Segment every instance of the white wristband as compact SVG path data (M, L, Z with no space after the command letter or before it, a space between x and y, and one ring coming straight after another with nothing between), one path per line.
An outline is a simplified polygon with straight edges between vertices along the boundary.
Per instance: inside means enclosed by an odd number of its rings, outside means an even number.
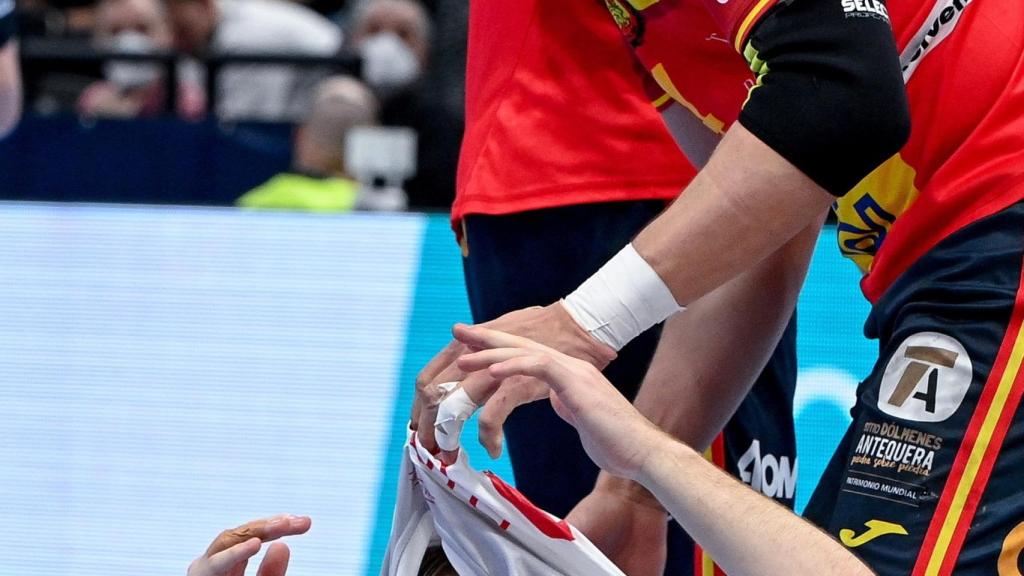
M668 288L655 271L629 244L561 302L576 322L594 338L618 351L636 336L684 308L677 303Z

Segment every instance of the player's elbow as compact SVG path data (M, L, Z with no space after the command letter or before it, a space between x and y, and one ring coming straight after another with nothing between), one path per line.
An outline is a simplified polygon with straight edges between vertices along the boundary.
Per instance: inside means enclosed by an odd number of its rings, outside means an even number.
M902 149L909 139L911 131L911 119L903 83L890 80L871 81L866 79L861 85L847 94L847 101L842 103L834 110L835 140L830 144L838 161L846 163L848 167L836 169L842 179L829 190L837 197L845 194L866 176Z
M758 78L758 82L740 116L741 123L832 195L841 196L905 145L910 135L910 115L898 53L888 22L881 19L836 19L830 3L798 2L790 4L766 17L758 26L749 41L745 54Z
M868 80L863 82L838 84L809 92L816 97L807 97L808 91L802 91L803 101L798 105L783 103L787 96L780 90L773 96L767 86L761 99L752 99L741 115L740 123L832 195L841 197L876 168L902 149L911 134L910 116L903 85L890 86Z

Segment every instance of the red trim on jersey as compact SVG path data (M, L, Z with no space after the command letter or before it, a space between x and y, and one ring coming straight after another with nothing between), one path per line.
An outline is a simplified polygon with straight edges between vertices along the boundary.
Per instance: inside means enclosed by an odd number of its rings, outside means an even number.
M564 520L554 521L551 516L531 503L526 497L491 472L484 472L491 482L498 494L511 504L521 513L543 534L549 538L570 541L575 539L568 523Z
M720 433L713 441L711 446L712 456L712 462L720 468L725 469L726 463L726 457L724 433Z

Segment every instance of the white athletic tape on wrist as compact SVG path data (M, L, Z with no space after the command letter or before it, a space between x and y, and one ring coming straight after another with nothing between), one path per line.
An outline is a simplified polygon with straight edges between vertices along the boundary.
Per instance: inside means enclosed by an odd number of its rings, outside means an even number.
M593 337L617 351L638 335L684 308L677 303L668 288L655 271L636 251L630 243L561 302L575 321Z
M463 388L459 388L443 399L438 408L438 412L435 422L435 437L438 447L445 451L454 451L459 448L461 433L465 423L479 407L473 402ZM444 391L449 392L459 384L453 382L439 385Z

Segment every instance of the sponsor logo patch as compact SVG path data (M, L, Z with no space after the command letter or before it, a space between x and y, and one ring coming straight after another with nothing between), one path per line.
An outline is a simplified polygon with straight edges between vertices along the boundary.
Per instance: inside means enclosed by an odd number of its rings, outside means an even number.
M923 332L911 336L904 341L890 359L881 380L877 407L883 412L894 417L917 422L942 422L952 416L959 408L965 397L973 379L973 365L965 349L955 338L935 332Z
M862 433L854 448L851 464L881 470L890 470L899 474L908 473L923 478L930 477L936 453L942 447L943 438L892 423L866 422Z
M869 421L864 423L856 442L853 446L847 472L841 487L843 491L917 508L921 503L934 500L937 496L926 486L945 440L937 435L891 422L875 422Z

